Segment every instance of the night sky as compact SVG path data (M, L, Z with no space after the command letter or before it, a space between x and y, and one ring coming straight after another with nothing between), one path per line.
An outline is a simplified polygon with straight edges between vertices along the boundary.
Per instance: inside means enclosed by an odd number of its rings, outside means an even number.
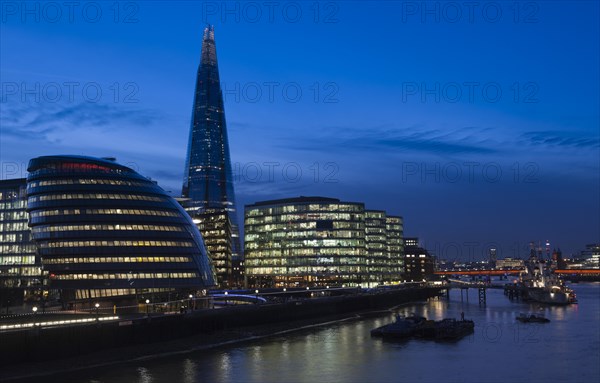
M482 260L488 247L498 247L498 257L527 255L529 241L549 241L567 255L581 251L586 243L600 242L599 35L600 8L597 1L475 2L471 9L465 2L202 2L131 2L27 3L1 2L0 19L0 147L1 179L25 177L27 160L40 155L59 154L111 156L156 180L176 197L181 190L196 72L199 63L202 33L207 22L214 24L238 206L262 200L303 195L319 195L354 201L404 217L406 236L419 236L426 247L442 258Z

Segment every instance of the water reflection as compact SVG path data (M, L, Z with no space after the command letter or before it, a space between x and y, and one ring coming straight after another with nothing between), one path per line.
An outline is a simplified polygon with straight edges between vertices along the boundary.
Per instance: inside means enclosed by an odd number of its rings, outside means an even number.
M219 363L219 377L221 381L229 381L232 366L231 365L231 355L228 353L222 353L220 354Z
M183 362L183 377L182 382L187 383L195 383L197 380L197 365L195 362L188 358L186 358Z
M129 382L314 382L329 381L362 382L368 381L383 382L413 381L428 382L453 381L471 382L576 381L600 381L600 367L597 362L600 355L600 284L579 284L576 289L580 302L578 306L552 307L511 301L499 290L488 290L487 306L479 306L476 294L474 299L460 301L460 295L453 293L449 300L437 299L424 303L397 307L396 312L407 315L414 313L433 319L448 317L459 318L461 312L476 323L475 333L455 343L439 343L421 340L390 342L370 337L370 330L393 320L393 313L371 318L365 318L262 340L253 343L152 361L147 367L120 365L107 370L80 372L76 381ZM514 319L521 312L542 312L552 321L546 324L522 324Z
M264 381L263 371L262 364L264 361L262 355L263 347L257 345L250 348L249 353L250 359L249 357L250 364L246 363L243 365L243 369L246 369L251 375L251 381ZM273 359L269 360L270 364L275 364Z
M139 376L138 382L141 383L151 383L153 380L152 376L149 372L149 370L143 367L140 367L137 369Z

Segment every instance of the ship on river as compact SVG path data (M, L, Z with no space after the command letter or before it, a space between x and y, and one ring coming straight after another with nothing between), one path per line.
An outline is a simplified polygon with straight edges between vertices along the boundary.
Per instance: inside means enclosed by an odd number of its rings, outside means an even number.
M526 263L526 274L520 275L518 280L515 280L512 286L506 286L505 290L516 292L523 300L527 300L545 304L560 305L567 305L577 302L576 295L572 289L565 285L564 281L557 275L551 272L552 263L549 259L546 261L541 258L541 251L536 255L535 251L532 247L529 259Z

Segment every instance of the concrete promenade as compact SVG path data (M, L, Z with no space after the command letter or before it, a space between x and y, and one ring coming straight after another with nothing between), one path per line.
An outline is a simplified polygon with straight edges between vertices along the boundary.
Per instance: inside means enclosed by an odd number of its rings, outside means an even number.
M117 356L121 349L139 346L135 357L143 356L146 348L149 354L154 354L161 343L188 338L207 338L216 343L224 341L235 341L235 336L231 338L231 330L252 326L270 325L274 329L286 324L291 328L297 326L299 321L305 324L322 322L326 319L345 314L356 312L389 308L404 303L425 300L440 294L440 288L430 287L413 287L409 288L364 291L358 294L306 299L298 299L281 303L235 305L214 309L204 309L182 314L151 317L121 318L117 320L97 321L68 326L46 327L36 326L20 330L0 332L0 366L11 366L10 370L2 368L6 375L0 374L0 378L8 378L16 372L21 364L25 368L29 365L39 362L45 362L108 351ZM226 338L219 335L224 332L230 332ZM129 355L123 355L123 360L129 359Z

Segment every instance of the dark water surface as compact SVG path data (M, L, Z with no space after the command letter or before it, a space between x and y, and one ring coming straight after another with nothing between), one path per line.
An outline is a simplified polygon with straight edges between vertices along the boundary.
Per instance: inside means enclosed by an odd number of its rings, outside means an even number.
M488 290L486 307L479 307L476 290L470 290L468 303L465 295L462 303L459 290L452 290L450 300L438 300L402 306L397 310L404 313L417 313L431 319L460 316L462 310L466 317L475 321L475 334L454 343L437 343L432 341L412 340L400 342L389 342L369 336L371 329L389 322L394 318L392 314L362 319L265 339L260 341L182 355L76 372L61 377L66 381L91 382L167 382L171 383L228 382L496 382L600 382L600 283L573 284L580 304L563 307L553 307L523 303L511 303L501 290ZM545 324L520 324L514 320L518 312L543 312L552 322Z

